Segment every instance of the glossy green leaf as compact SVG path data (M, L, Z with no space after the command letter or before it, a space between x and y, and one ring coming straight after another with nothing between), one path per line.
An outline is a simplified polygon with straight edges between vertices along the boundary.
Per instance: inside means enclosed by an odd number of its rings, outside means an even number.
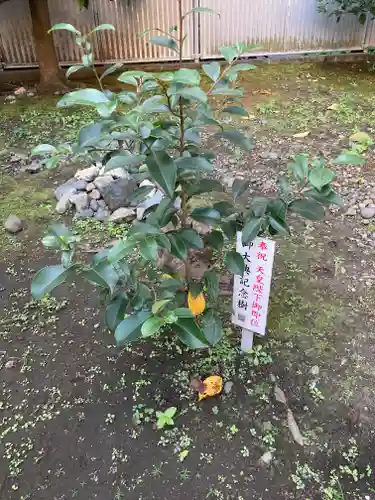
M124 320L120 322L115 331L115 337L117 345L120 346L128 342L131 342L140 338L141 336L141 329L142 325L151 315L151 311L141 311L124 319Z
M171 245L171 254L181 260L185 260L187 256L188 248L184 240L181 238L175 233L168 232L167 235L170 241Z
M184 87L176 92L175 95L191 101L207 102L207 94L199 87Z
M216 61L210 62L212 63L202 65L202 68L205 73L213 82L217 81L219 77L221 72L221 68L220 64Z
M209 344L204 335L202 331L193 319L189 318L179 318L179 320L174 324L173 329L182 342L192 349L207 348Z
M34 156L38 156L36 155L43 156L49 154L53 154L57 153L57 149L53 146L48 144L40 144L32 150L31 155Z
M208 193L216 191L217 192L222 192L223 188L222 184L218 180L212 179L208 179L204 178L196 182L186 185L185 190L188 197L190 197L204 193Z
M119 75L118 80L123 83L126 83L131 85L138 86L138 82L141 80L146 80L153 77L149 74L143 71L126 71Z
M101 80L107 76L114 73L120 69L123 65L124 64L120 62L116 62L116 63L112 65L105 69L105 71L101 74L100 79Z
M177 169L176 164L166 151L159 151L157 152L153 152L147 157L146 162L148 169L154 181L158 183L165 193L171 198L173 198L176 185L177 173Z
M220 19L220 14L213 10L213 9L205 7L194 7L186 14L185 14L184 18L185 18L189 15L195 12L198 13L205 13L216 14Z
M178 235L184 242L188 248L203 249L204 246L203 241L199 234L198 234L196 230L187 228L181 230L177 233Z
M332 205L336 205L341 207L344 206L343 200L333 190L331 190L327 193L321 192L315 189L311 189L304 192L304 196L309 197L310 197L327 206Z
M109 171L113 169L122 168L126 169L132 167L142 164L146 159L146 155L134 154L128 154L122 153L114 156L106 163L105 168L105 172Z
M308 174L308 156L306 155L298 155L294 156L294 163L290 163L287 165L288 169L292 172L295 178L300 181L304 181L306 178Z
M333 163L337 165L362 165L366 163L366 159L361 156L355 153L351 153L347 152L349 153L343 153L336 158Z
M169 299L167 299L163 300L155 301L152 307L152 313L155 315L162 311L169 302L171 302L171 300Z
M79 35L82 33L76 29L73 25L66 23L59 23L55 25L47 32L49 33L53 31L60 30L66 30L71 32L77 35Z
M170 290L175 291L179 289L184 287L184 283L181 280L169 278L162 281L161 280L160 287L162 289L166 289Z
M223 138L228 140L237 146L241 147L244 151L249 152L252 150L252 143L250 139L246 136L240 132L234 129L227 129L217 133L214 135L219 138Z
M211 225L217 224L220 220L221 218L220 214L217 210L210 208L196 208L191 212L191 217L199 222L206 224Z
M178 53L179 51L179 47L176 41L173 39L166 36L154 36L150 39L152 44L160 46L165 47Z
M207 241L208 246L210 246L217 250L221 250L224 244L224 237L222 232L220 231L214 230L207 234L206 235L205 237Z
M246 117L250 116L249 115L248 111L244 108L240 106L231 106L224 108L222 112Z
M155 188L154 186L150 185L144 185L146 186L139 187L128 199L134 203L143 201Z
M235 251L231 251L226 254L225 259L225 263L229 270L232 274L237 275L243 276L244 270L244 261L243 256L239 253Z
M139 246L141 256L147 261L156 261L158 256L158 246L155 240L150 238L146 238L140 242L140 248Z
M309 200L299 199L301 200L296 200L291 203L288 207L289 211L296 213L301 216L310 220L320 220L324 218L325 214L324 208L318 201L314 200Z
M233 46L223 46L219 48L219 51L228 63L232 63L234 59L238 56L237 49Z
M113 265L105 262L103 262L86 270L82 271L82 275L87 281L96 286L109 289L112 294L119 280L119 276Z
M158 332L165 323L165 321L162 317L152 316L147 319L142 325L141 329L141 333L143 337L149 337L153 335Z
M110 101L104 92L100 91L101 90L87 88L73 91L64 95L58 102L56 106L59 107L66 107L74 105L90 105L109 104Z
M83 65L72 65L74 66L70 66L66 72L65 76L66 76L67 80L70 76L70 75L78 71L84 67Z
M273 229L277 233L283 236L289 236L290 232L289 228L287 225L286 221L283 219L278 217L274 217L270 215L269 217L268 215L268 220L270 225Z
M94 32L106 30L116 31L115 27L111 24L107 24L109 23L105 24L102 24L94 28L91 32L92 33L96 33Z
M335 173L330 170L326 168L315 168L310 171L308 178L309 182L319 191L325 186L331 182L335 179Z
M231 215L235 213L236 211L235 207L234 206L231 202L225 201L221 201L214 204L213 207L216 211L217 209L221 215L221 216L226 217Z
M267 213L274 217L275 218L280 218L284 220L286 217L287 210L287 206L285 202L281 199L270 199L272 200L268 200L267 207Z
M92 123L81 128L78 135L78 142L79 146L83 148L91 146L97 144L101 136L101 132L103 127L103 123Z
M200 82L200 74L198 70L185 68L180 68L179 70L174 73L174 75L173 80L178 83L185 85L195 86L199 86Z
M256 218L262 217L265 214L267 209L270 202L271 201L267 198L258 196L256 196L251 200L250 207L250 213Z
M228 88L222 87L223 88L218 88L214 89L211 91L211 95L219 95L228 96L239 97L243 96L243 90L239 89Z
M234 202L235 202L246 192L249 187L250 183L248 180L236 178L233 183L232 188L232 197Z
M216 345L220 341L224 334L224 331L222 326L222 322L219 315L210 309L204 313L202 321L204 335L208 342L212 345Z
M212 171L213 168L211 163L205 158L200 156L196 156L194 157L183 157L176 160L176 164L179 170L180 169L191 171L200 171L207 172Z
M123 294L120 294L115 297L111 301L107 306L105 312L105 323L107 327L110 331L114 332L119 324L124 318L128 301Z
M246 222L242 231L242 241L244 245L247 245L257 237L260 230L261 230L264 220L261 218L252 218Z
M48 294L65 281L68 275L69 270L62 265L55 265L53 266L46 267L37 272L32 281L31 287L31 291L32 295L36 300L40 300L47 294Z
M210 300L214 302L216 302L218 298L219 292L219 275L214 271L210 270L205 272L204 277L208 295Z
M192 312L189 308L177 308L173 310L173 312L177 317L178 318L194 318L194 316Z
M128 239L126 240L121 240L117 241L115 245L111 248L108 254L108 263L115 264L134 252L135 242L129 239Z
M169 111L169 110L166 97L158 95L155 95L145 100L140 107L140 111L143 113L159 113Z

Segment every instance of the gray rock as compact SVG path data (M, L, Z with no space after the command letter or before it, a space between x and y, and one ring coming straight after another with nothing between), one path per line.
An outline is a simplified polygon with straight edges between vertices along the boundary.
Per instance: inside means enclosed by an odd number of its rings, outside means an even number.
M222 180L223 184L229 188L231 188L234 182L235 178L233 177L224 177Z
M375 216L375 205L371 205L360 209L362 218L367 219L369 219Z
M74 219L86 219L90 218L94 215L94 211L90 208L88 208L76 212Z
M26 94L27 93L27 89L26 91L25 87L20 87L14 91L14 95L17 96L22 96Z
M225 382L223 390L224 390L225 394L229 394L232 390L234 383L232 381L228 381L226 382Z
M22 222L17 216L13 215L9 215L4 224L5 229L9 232L12 233L16 233L22 230L23 226Z
M99 200L98 201L99 208L100 207L107 209L108 209L108 208L104 200L103 199L101 199Z
M104 208L100 207L99 206L98 210L94 216L95 219L101 221L107 221L110 216L110 212Z
M93 182L89 182L91 183L87 184L86 189L87 192L93 191L95 188L95 184Z
M129 206L130 202L129 198L137 188L137 184L134 178L129 173L125 172L127 177L116 179L114 179L110 176L102 176L95 179L94 183L100 192L109 209L113 211L119 208Z
M93 199L90 202L90 209L92 209L95 213L98 210L99 206L99 204L97 200Z
M89 194L89 198L91 198L93 200L99 200L101 198L101 194L99 190L97 189L93 189Z
M56 212L60 214L61 215L65 213L70 209L71 205L70 197L72 196L72 192L67 192L61 197L57 203L55 208Z
M14 95L9 95L5 97L5 101L12 102L14 102L16 99Z
M357 212L357 210L356 206L351 206L353 207L349 207L349 208L345 214L347 216L355 216Z
M65 194L69 192L70 194L74 194L78 191L81 190L85 190L87 185L87 182L80 180L70 179L65 183L58 187L55 191L55 196L57 200L61 200L59 199Z
M33 160L30 164L25 166L23 170L30 173L36 173L40 171L41 170L43 166L40 160Z
M163 194L160 190L154 191L156 190L153 190L144 201L139 204L137 208L137 218L138 220L142 220L144 216L145 211L152 206L153 206L160 203L163 198Z
M105 173L105 175L111 175L114 179L123 178L128 178L128 172L122 168L115 168L117 169L113 169Z
M89 198L86 192L78 192L80 193L72 194L69 199L71 203L75 205L77 212L80 212L88 208L89 204Z
M123 222L129 222L135 219L136 217L136 212L134 209L130 208L126 208L122 207L113 212L111 216L109 217L109 221L120 223Z
M99 168L95 166L94 166L89 167L89 168L77 171L75 175L75 178L79 180L83 180L87 182L91 182L92 181L98 176L99 172Z

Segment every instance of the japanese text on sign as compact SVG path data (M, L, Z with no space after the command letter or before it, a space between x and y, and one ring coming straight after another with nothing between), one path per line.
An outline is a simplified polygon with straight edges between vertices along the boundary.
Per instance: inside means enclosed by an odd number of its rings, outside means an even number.
M233 304L233 309L232 322L241 327L262 335L266 334L266 328L269 298L275 247L275 243L271 240L264 238L255 238L249 246L242 246L242 233L237 233L237 251L243 256L244 260L245 268L243 276L234 276Z

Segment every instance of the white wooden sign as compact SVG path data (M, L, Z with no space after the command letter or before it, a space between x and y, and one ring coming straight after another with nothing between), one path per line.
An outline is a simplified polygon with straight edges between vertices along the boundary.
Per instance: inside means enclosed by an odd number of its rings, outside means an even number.
M243 336L247 335L249 344L250 338L250 333L254 332L265 336L266 330L269 298L272 273L275 249L275 242L269 239L257 237L247 246L242 246L242 232L237 232L237 251L243 256L245 265L245 271L243 277L239 276L234 277L232 322L244 329Z

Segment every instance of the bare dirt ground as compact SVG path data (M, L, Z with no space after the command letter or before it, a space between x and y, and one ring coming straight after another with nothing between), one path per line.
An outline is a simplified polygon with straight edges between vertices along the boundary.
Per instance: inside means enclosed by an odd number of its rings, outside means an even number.
M375 221L361 218L359 204L375 198L374 156L370 147L367 166L359 167L337 167L336 187L346 203L346 209L331 211L323 223L292 222L293 234L289 241L278 239L270 308L268 338L256 340L256 352L246 357L239 352L239 332L227 322L226 339L208 352L190 353L172 338L116 349L112 336L103 329L103 318L97 307L97 295L92 288L79 285L62 290L38 304L30 299L30 281L36 270L58 258L44 251L39 238L54 215L53 188L56 181L69 178L73 167L31 175L20 172L23 163L12 152L23 153L39 142L72 137L79 124L92 118L91 112L56 111L53 99L34 98L0 104L0 176L0 221L14 212L25 220L28 228L12 238L1 227L0 274L0 498L16 500L159 499L349 500L375 499L374 393L375 367L374 263ZM276 177L294 153L324 154L328 162L347 145L350 134L359 129L375 135L375 73L353 66L325 66L313 64L266 65L243 80L250 120L239 120L237 125L254 135L254 152L247 157L223 144L219 146L216 173L223 177L248 176L255 191L274 192ZM216 373L234 384L229 393L198 403L188 384L193 373L203 376ZM118 236L126 229L82 221L73 226L84 242L96 247ZM295 443L287 423L285 406L274 398L275 380L286 396L305 443L303 447ZM154 427L155 411L177 406L175 426L159 431ZM229 319L230 299L222 303L223 318ZM258 462L263 455L268 464Z

